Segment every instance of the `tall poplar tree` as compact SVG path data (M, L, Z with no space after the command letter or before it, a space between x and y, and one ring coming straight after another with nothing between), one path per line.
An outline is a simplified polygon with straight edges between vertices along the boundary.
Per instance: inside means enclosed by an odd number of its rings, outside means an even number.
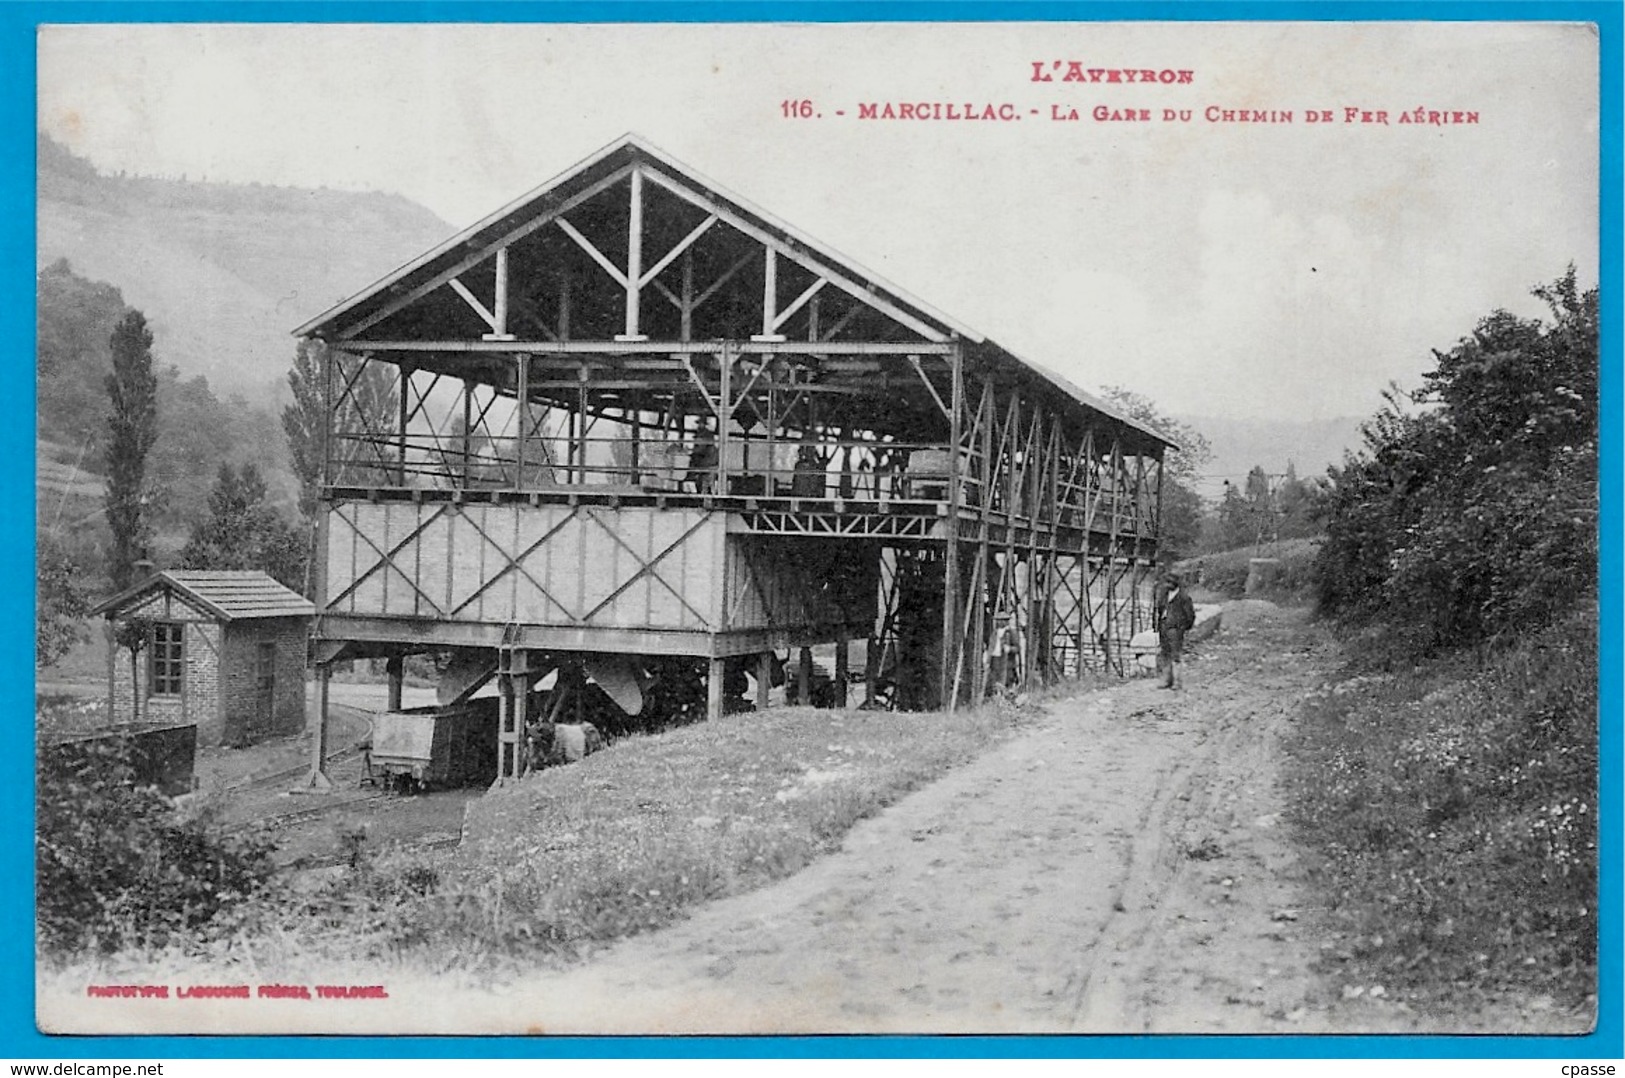
M282 421L288 442L293 471L300 484L299 511L307 521L314 519L319 504L322 474L323 434L327 418L322 391L322 343L302 339L297 345L294 363L287 376L294 401L283 408Z
M119 320L110 338L113 371L106 380L110 401L106 514L113 538L112 578L115 589L121 590L133 583L134 564L145 554L152 526L147 514L146 461L158 434L157 385L151 350L153 338L142 313L132 309Z

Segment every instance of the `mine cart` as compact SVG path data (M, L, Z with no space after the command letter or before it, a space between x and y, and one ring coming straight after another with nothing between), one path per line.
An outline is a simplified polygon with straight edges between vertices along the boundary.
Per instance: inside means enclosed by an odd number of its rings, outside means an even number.
M453 787L488 784L496 778L495 741L497 714L497 699L477 699L447 708L419 708L385 712L375 720L372 738L371 765L387 785L409 779L412 788Z

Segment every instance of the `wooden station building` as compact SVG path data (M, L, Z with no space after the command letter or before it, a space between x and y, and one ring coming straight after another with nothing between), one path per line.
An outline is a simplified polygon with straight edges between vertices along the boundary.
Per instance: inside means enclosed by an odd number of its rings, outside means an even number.
M655 664L687 663L705 677L707 714L723 712L725 685L751 672L764 702L774 649L802 648L802 700L810 646L835 643L836 684L845 692L847 641L864 640L870 697L913 708L954 707L1006 686L1122 664L1129 637L1147 625L1141 586L1156 559L1164 437L906 293L629 134L301 327L297 335L323 344L328 422L316 631L319 672L343 657L388 656L398 682L401 654L450 650L468 659L458 692L496 676L503 707L497 754L502 777L519 775L529 686L550 671L581 668L596 681L646 683Z

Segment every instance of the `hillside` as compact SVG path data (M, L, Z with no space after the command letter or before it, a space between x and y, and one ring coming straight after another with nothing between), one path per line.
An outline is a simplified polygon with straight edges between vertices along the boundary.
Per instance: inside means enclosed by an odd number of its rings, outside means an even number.
M266 392L279 392L294 350L290 330L446 238L455 230L422 206L395 195L105 175L49 138L40 136L38 168L37 265L42 267L65 257L82 276L116 285L130 305L144 311L153 327L157 360L177 366L183 376L204 375L220 394L241 393L256 403L272 403Z

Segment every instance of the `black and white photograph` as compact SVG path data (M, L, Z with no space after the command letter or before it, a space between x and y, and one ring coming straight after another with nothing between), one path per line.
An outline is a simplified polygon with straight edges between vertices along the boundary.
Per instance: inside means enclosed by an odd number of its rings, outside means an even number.
M37 38L35 1019L48 1034L1586 1034L1598 1023L1599 38L1594 25L1548 22L1122 22L42 25Z

